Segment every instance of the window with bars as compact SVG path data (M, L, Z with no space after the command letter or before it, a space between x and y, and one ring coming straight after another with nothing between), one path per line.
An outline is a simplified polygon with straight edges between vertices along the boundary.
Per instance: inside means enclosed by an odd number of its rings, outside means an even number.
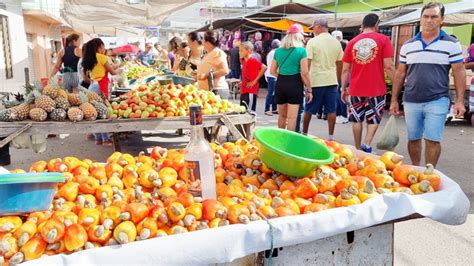
M5 67L5 71L6 79L12 79L13 77L13 66L10 41L9 30L8 17L3 15L0 15L0 33L2 38L3 44L3 50Z

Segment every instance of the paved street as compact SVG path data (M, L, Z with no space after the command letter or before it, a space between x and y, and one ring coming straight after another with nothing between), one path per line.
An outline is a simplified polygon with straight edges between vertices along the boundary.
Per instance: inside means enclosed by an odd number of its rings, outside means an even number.
M441 158L437 168L456 181L462 188L470 200L471 204L469 219L464 225L456 226L448 226L426 219L420 219L399 223L395 227L395 265L469 265L474 261L474 154L474 129L465 121L456 121L450 123L446 128ZM12 165L6 168L26 168L36 160L67 156L76 156L82 158L89 158L99 161L104 161L111 152L112 148L95 146L93 141L86 140L86 135L72 135L64 139L51 139L48 144L48 150L42 154L32 154L31 150L12 150ZM141 138L137 133L123 145L123 151L135 154L142 150L157 145L169 147L181 147L185 145L188 137L175 138L168 134L162 134L158 136ZM336 125L335 139L339 142L353 144L351 125L347 124L343 125ZM258 102L258 126L276 126L277 116L267 116L263 115L264 100L262 94ZM401 142L395 151L406 157L405 162L409 162L406 146L406 131L405 124L402 119L398 119ZM310 134L327 138L327 123L314 117L310 129ZM376 149L375 153L382 153Z

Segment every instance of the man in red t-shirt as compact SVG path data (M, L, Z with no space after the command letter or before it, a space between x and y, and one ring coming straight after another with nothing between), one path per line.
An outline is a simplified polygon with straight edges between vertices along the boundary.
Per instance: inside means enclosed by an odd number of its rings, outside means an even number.
M246 106L249 111L255 112L256 110L258 90L259 90L259 80L264 74L266 70L266 66L256 59L251 56L253 51L253 44L250 42L243 42L240 46L239 52L241 57L242 65L241 92L241 105Z
M393 59L393 49L389 38L383 34L377 33L379 18L376 14L369 14L364 17L362 24L363 32L349 42L344 52L343 61L341 97L344 102L348 101L350 113L349 119L353 124L353 130L355 145L357 149L361 149L366 152L372 153L371 142L382 119L386 91L385 76L384 70L393 81L394 68ZM362 124L365 119L368 125L364 143L361 142L363 128Z

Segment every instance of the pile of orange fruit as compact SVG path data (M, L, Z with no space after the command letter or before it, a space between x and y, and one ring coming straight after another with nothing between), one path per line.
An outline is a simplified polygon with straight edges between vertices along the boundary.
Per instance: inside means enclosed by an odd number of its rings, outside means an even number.
M59 158L34 163L28 171L33 172L63 172L67 182L59 184L50 210L31 213L25 216L0 216L0 264L15 264L39 258L44 255L66 254L102 246L122 244L170 235L223 226L285 216L304 214L313 215L317 212L332 208L343 207L359 204L385 193L399 192L413 194L432 192L440 189L441 180L430 164L424 172L418 172L412 167L402 163L402 157L392 152L386 152L379 158L368 156L356 156L350 147L332 141L316 140L324 143L335 153L335 161L330 165L319 166L310 176L302 178L289 177L270 170L259 158L259 145L255 142L241 139L234 143L210 144L215 153L215 171L217 186L217 199L202 199L189 193L189 173L184 166L184 150L168 150L156 146L148 156L142 153L137 156L116 152L110 156L105 164L87 159L83 160L73 157ZM25 171L19 169L11 172L20 173Z

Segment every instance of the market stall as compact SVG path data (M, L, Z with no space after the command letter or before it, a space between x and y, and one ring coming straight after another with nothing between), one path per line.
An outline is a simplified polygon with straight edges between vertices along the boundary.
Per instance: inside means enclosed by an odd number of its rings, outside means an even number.
M25 127L27 128L21 134L41 135L78 134L85 134L101 132L105 132L118 133L123 132L146 131L175 130L189 128L189 118L185 117L177 117L173 118L168 118L158 119L154 118L144 119L131 119L105 120L74 122L67 121L61 122L49 121L51 122L35 122L31 121L13 122L0 122L0 139L6 138ZM215 140L221 127L227 125L228 121L239 129L242 135L250 139L251 137L251 130L254 126L255 122L255 116L248 113L243 114L215 115L204 116L203 122L205 127L209 128L208 137L211 140ZM117 134L113 135L114 140L115 150L120 151L120 142ZM0 143L4 145L11 138L6 141L2 140Z
M41 216L38 212L24 218L31 223L38 219L54 224L59 219L70 220L74 224L67 227L64 236L53 234L50 230L60 230L61 225L43 225L39 238L31 238L18 252L11 248L2 250L10 260L17 262L28 260L27 264L45 265L74 264L154 264L179 265L186 264L199 265L237 261L258 265L266 263L293 263L300 264L324 261L328 263L360 263L393 264L393 222L420 217L427 217L439 222L452 225L465 223L469 207L469 201L457 184L441 172L405 165L393 154L385 154L378 158L367 154L354 152L349 146L317 140L335 153L336 164L319 166L312 174L323 180L314 190L307 176L298 180L281 174L272 175L264 163L254 168L270 174L262 180L251 181L251 175L246 175L222 182L221 169L230 173L237 170L232 165L216 161L216 176L219 201L207 200L200 203L185 191L177 198L170 197L171 189L180 191L183 175L169 179L168 174L181 168L174 160L180 151L169 150L167 154L152 152L151 157L142 154L136 157L127 154L115 153L108 158L106 166L92 163L89 169L91 177L83 176L85 171L80 160L72 157L39 162L32 165L30 171L65 169L66 183L60 185L53 202L51 218ZM358 163L365 162L366 166L358 170L358 174L374 171L371 167L380 163L393 170L395 180L405 183L399 174L402 169L412 169L418 173L418 180L410 186L401 185L396 193L396 187L377 183L379 194L367 196L370 192L360 186L362 194L350 196L364 199L363 203L343 201L340 194L332 203L316 203L321 199L330 197L331 193L323 193L323 188L330 190L335 189L352 180L352 187L365 180L367 186L369 178L343 176L344 168L352 172L350 163L343 166L338 166L341 159L356 156ZM154 192L147 196L147 181L140 172L135 186L131 187L127 177L118 175L116 163L131 166L137 162L145 164L156 163L164 166L159 170L160 189L155 199ZM243 164L250 167L258 165L244 161L249 156L255 160L266 158L259 150L265 142L261 139L257 148L256 142L237 141L233 146L229 143L214 147L217 156L222 159L223 150L244 149ZM130 202L119 203L121 190L116 190L96 203L92 203L88 194L108 195L105 186L124 186L123 194L130 188L135 191ZM12 227L4 225L10 222L18 230L25 230L15 223L17 215L0 217L0 228L7 230ZM108 182L95 188L85 184L91 182L95 178ZM430 175L429 191L421 187L424 180L423 174ZM80 195L70 190L77 183L86 201L82 202ZM338 182L331 185L322 185L332 179L332 173L337 173ZM101 228L107 223L100 219L110 219L115 229ZM30 254L28 242L41 243ZM146 202L150 196L154 198L148 208L140 202ZM2 241L15 241L7 234ZM102 176L98 170L102 167L108 173ZM69 255L63 254L62 244L69 251ZM110 209L121 206L115 214ZM82 169L70 170L75 165ZM74 236L68 230L77 230ZM39 257L45 252L50 256ZM157 227L150 226L158 221ZM136 186L143 186L143 191ZM366 257L373 252L377 254Z

